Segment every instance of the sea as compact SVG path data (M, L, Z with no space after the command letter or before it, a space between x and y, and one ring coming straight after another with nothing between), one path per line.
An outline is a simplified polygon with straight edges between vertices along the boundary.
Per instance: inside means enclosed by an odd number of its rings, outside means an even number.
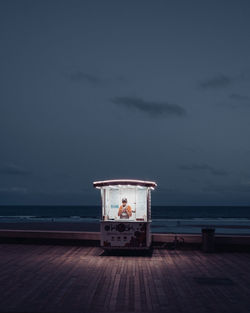
M151 231L155 233L179 233L194 234L201 233L201 228L213 227L218 234L250 234L250 206L152 206L152 218ZM69 223L83 223L90 226L90 229L97 229L100 221L100 206L0 206L0 227L5 229L5 225L16 223L16 229L23 224L39 222L40 223L54 223L56 229L57 223L65 224Z

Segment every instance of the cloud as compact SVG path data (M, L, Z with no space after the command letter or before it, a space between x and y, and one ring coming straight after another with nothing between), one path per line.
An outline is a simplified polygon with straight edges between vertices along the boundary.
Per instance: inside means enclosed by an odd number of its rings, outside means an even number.
M11 187L9 188L0 188L0 194L4 195L7 194L26 194L28 193L28 189L24 187Z
M219 89L227 87L231 85L234 81L234 80L232 77L221 74L218 75L211 78L206 79L200 82L199 85L202 89Z
M0 175L4 175L21 176L26 176L30 175L30 172L27 170L23 168L13 164L8 164L1 167L0 168Z
M219 176L227 176L228 174L229 173L224 170L215 168L213 166L206 164L193 164L189 165L181 165L178 167L182 170L199 171L207 171L211 173L212 175Z
M96 75L90 74L79 70L66 75L70 80L71 82L78 83L86 83L92 86L92 87L96 87L105 86L109 84L116 83L121 84L125 84L128 82L126 78L123 76L119 76L111 78L107 78L100 77Z
M217 105L234 109L245 108L249 108L250 106L250 97L248 97L248 96L235 93L233 93L229 95L229 100L219 103L217 103Z
M135 97L115 97L111 99L111 102L115 104L123 107L129 110L133 111L137 111L145 114L151 117L156 117L177 116L182 116L186 115L186 110L182 107L176 104L171 104L167 102L163 103L164 102L146 101L141 98Z
M230 94L229 97L230 99L240 101L245 101L250 100L250 98L248 96L237 94Z
M226 185L214 185L210 184L202 188L202 191L205 192L213 193L217 193L222 194L220 193L235 195L233 194L240 193L245 193L249 194L250 192L250 186L246 184L242 184Z
M246 71L243 71L239 74L231 76L229 75L222 74L218 74L210 78L207 78L199 82L199 87L205 90L208 89L221 89L229 87L234 84L238 82L245 82L250 80L250 71L248 70L244 70Z
M69 77L72 82L86 82L95 87L103 83L103 81L100 77L90 74L86 73L82 71L77 71L70 74Z

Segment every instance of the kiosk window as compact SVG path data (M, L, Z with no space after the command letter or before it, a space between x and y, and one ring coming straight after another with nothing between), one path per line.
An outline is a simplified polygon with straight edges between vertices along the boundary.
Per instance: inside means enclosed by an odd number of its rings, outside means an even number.
M117 188L113 187L109 187L105 190L104 205L104 220L113 220L126 219L130 221L142 220L145 221L147 220L147 200L146 202L147 188L129 187L122 187Z

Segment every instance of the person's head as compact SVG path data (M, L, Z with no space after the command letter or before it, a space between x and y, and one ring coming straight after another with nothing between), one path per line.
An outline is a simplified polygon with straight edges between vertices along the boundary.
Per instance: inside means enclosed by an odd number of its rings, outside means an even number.
M122 204L124 207L127 203L127 198L122 198Z

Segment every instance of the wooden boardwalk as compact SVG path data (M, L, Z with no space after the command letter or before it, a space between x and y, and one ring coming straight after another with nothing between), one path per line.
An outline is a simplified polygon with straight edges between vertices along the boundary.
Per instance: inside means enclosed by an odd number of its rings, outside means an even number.
M107 256L102 254L102 250L98 247L7 244L0 244L0 312L116 312L186 312L204 312L233 313L250 312L250 254L242 253L203 254L202 252L193 250L185 251L154 249L152 256Z

